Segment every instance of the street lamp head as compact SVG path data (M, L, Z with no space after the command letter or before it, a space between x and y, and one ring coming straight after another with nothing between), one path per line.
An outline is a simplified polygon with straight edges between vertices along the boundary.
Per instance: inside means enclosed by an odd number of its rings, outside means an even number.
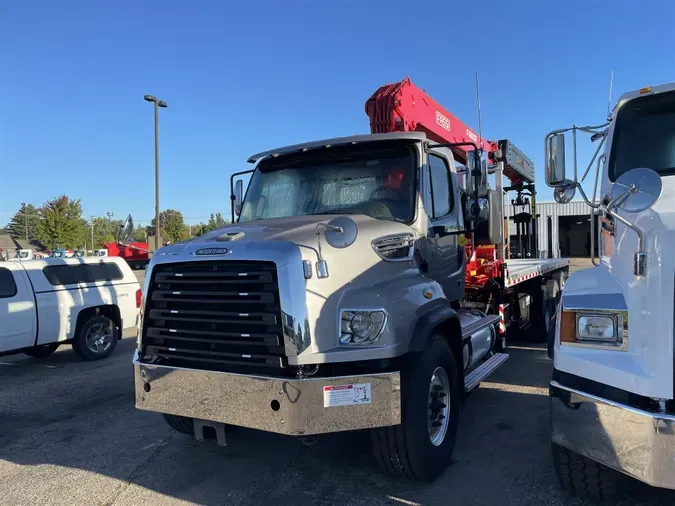
M150 102L156 102L157 100L157 98L151 95L145 95L144 98L145 101Z
M167 103L165 101L159 100L157 103L158 106L164 108L168 107Z

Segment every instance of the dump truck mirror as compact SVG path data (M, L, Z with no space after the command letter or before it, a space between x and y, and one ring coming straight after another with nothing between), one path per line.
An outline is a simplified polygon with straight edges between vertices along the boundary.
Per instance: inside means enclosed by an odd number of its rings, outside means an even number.
M611 195L611 199L608 208L615 207L626 211L630 213L637 213L651 208L661 195L662 189L662 182L660 176L653 170L646 168L636 168L628 171L618 177L612 188Z
M576 186L573 184L568 184L555 187L554 192L554 199L557 203L562 204L566 204L570 202L573 198L575 194L576 190Z
M125 243L130 236L133 230L134 226L132 216L129 214L123 223L120 227L118 234L118 242Z
M240 215L243 203L243 180L236 180L234 187L234 211L236 215Z
M566 181L565 160L565 134L554 134L547 137L546 145L546 184L551 187L559 186Z

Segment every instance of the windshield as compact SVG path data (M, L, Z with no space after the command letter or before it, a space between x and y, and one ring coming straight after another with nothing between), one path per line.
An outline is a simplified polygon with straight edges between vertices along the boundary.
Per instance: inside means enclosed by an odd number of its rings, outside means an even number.
M613 137L609 163L609 174L611 181L615 181L620 175L634 168L642 167L651 169L663 176L675 173L675 92L670 92L637 98L626 103L619 111Z
M415 160L414 149L408 144L389 145L386 149L378 148L356 149L352 146L333 148L323 151L263 160L256 169L249 186L239 221L243 222L262 219L337 213L365 214L377 219L390 220L408 223L412 221L414 216L415 176Z

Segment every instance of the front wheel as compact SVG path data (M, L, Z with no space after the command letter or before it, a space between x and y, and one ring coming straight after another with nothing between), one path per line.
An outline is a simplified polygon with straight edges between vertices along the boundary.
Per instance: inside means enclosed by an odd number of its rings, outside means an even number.
M564 491L573 496L598 502L614 502L629 491L630 480L620 473L555 443L551 443L552 454L555 472L561 486Z
M435 336L424 352L411 363L408 369L402 372L402 423L397 426L373 429L371 435L373 453L378 464L383 470L394 477L417 481L432 482L441 475L450 462L455 443L459 418L459 396L458 369L453 355L447 342L442 336Z

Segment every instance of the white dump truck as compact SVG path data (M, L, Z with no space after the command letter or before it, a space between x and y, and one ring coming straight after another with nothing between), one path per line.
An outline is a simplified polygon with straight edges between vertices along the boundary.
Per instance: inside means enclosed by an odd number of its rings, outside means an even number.
M599 257L595 267L574 273L568 278L558 311L553 350L554 368L550 389L552 428L552 449L555 468L562 487L573 495L613 501L635 479L656 487L675 489L674 315L675 240L675 83L644 88L622 95L606 123L588 127L573 127L551 132L545 138L547 184L554 187L557 202L569 202L578 188L598 221L592 232L593 243L599 239ZM576 172L577 136L584 132L599 145L583 175ZM580 185L597 161L592 197ZM574 170L566 168L565 155L574 159Z

